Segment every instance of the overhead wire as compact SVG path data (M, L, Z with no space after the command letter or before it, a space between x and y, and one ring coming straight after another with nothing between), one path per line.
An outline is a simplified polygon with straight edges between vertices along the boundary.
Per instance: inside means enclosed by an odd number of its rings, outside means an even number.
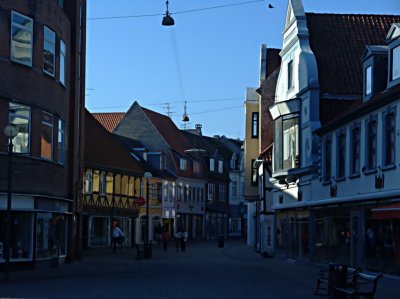
M171 12L170 15L179 14L191 13L196 12L208 10L217 9L228 7L244 5L254 3L260 2L264 2L267 0L255 0L251 1L248 1L233 3L228 4L209 7L200 8L194 9ZM87 18L88 21L100 20L117 19L137 18L148 17L162 16L165 14L163 13L156 13L152 14L142 14L134 15L116 16L94 17Z

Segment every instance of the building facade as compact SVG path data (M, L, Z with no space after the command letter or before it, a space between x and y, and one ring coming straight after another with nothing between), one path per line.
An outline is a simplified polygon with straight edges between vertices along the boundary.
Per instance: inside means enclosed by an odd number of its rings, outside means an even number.
M80 256L81 188L83 161L83 136L82 129L84 116L86 0L67 1L43 0L41 1L2 1L0 5L0 149L0 240L3 249L0 253L0 268L5 258L7 194L11 192L11 235L10 252L12 265L16 267L59 258L72 260ZM7 174L7 138L2 130L9 124L15 125L19 132L12 140L12 170ZM9 178L13 184L8 187Z

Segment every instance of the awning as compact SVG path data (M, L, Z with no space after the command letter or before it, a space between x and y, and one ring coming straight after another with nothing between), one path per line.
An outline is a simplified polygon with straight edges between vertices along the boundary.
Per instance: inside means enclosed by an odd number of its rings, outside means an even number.
M372 218L375 219L400 219L400 203L395 203L397 204L394 204L378 208L375 208L371 209L372 213Z

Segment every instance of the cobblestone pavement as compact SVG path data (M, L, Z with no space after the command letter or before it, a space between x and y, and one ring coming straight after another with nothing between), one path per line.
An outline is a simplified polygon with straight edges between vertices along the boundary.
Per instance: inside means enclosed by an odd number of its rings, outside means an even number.
M176 252L173 245L165 253L157 244L153 249L153 257L148 260L136 260L135 249L125 248L113 254L111 249L93 249L84 251L82 260L55 268L23 272L11 273L11 281L7 283L0 281L0 298L172 298L264 298L268 299L293 298L319 298L313 295L318 272L320 267L290 260L264 258L245 245L241 240L226 240L224 248L217 248L217 241L189 241L186 252ZM400 299L400 279L385 277L379 282L376 299Z

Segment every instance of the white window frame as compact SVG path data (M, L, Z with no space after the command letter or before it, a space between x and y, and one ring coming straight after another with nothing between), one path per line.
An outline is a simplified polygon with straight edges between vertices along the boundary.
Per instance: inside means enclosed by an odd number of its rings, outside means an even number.
M33 19L29 17L19 13L15 11L11 11L11 25L10 40L11 38L10 47L10 59L14 62L22 64L28 66L32 67L33 53ZM30 61L26 62L22 60L15 57L14 58L13 52L13 48L18 46L16 46L17 40L16 42L13 38L13 28L16 28L24 30L30 33L31 38L30 41ZM31 20L29 24L25 26L18 23L14 22L14 16L17 16L23 18L27 20Z
M14 137L12 141L14 146L13 148L13 152L15 153L26 154L30 154L30 146L31 142L30 141L31 135L30 130L31 132L31 107L17 103L13 102L9 102L9 107L12 105L17 106L23 108L27 110L29 114L30 115L26 116L22 114L15 113L10 111L10 107L9 110L9 123L17 126L21 123L16 119L20 119L28 122L27 128L28 126L27 138L25 138L24 134L26 133L19 130L18 134ZM20 143L24 143L25 140L27 143L26 147L26 151L19 150L19 148L22 148Z
M396 80L400 78L400 45L398 45L392 49L391 54L391 79L392 81ZM396 66L397 68L394 67Z
M85 190L84 188L85 194L92 194L93 192L93 171L91 170L87 170L85 174Z
M60 39L60 54L59 58L60 62L59 65L59 80L61 84L65 87L66 85L66 74L67 60L66 49L66 45L63 40Z
M61 119L58 119L58 158L58 163L63 164L65 163L65 121Z
M370 64L365 70L365 95L367 96L371 95L372 91L372 84L373 86L372 77L372 67Z
M55 32L48 27L44 25L43 34L43 72L52 77L56 76L55 75L55 60L56 54L55 52L56 36ZM50 71L46 70L45 63L45 50L46 46L48 46L51 54L53 54L53 62L52 60L53 66L53 72L48 72ZM51 37L51 39L46 38L46 31Z

